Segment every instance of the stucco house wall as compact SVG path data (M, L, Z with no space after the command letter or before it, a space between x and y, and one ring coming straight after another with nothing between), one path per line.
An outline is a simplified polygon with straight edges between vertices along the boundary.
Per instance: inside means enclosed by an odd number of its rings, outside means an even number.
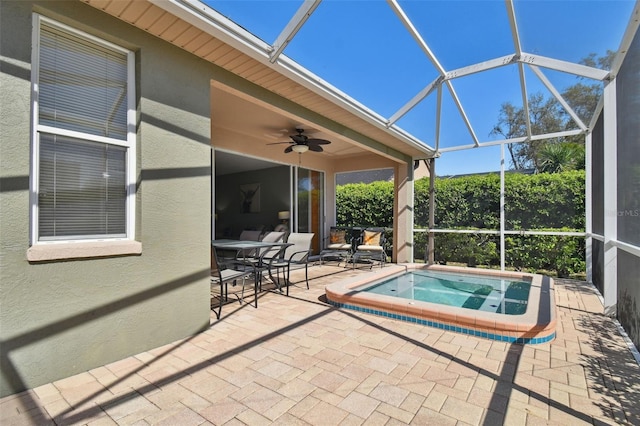
M0 5L0 252L0 345L2 369L0 396L11 394L100 366L195 334L209 326L210 312L209 293L212 193L212 148L300 166L300 160L249 138L236 129L217 125L212 118L214 108L223 105L213 93L228 90L272 110L277 110L293 120L320 124L335 135L349 135L348 140L367 148L357 158L347 157L338 160L325 156L304 156L304 168L323 172L327 182L334 182L335 173L363 168L394 168L397 213L394 218L394 261L403 262L412 260L411 231L412 180L407 165L413 162L411 155L424 155L423 150L402 146L406 153L386 144L240 77L138 27L77 0L57 1L1 0ZM136 81L136 200L134 240L116 244L109 241L88 248L66 244L30 246L31 128L32 23L34 12L134 52ZM326 228L335 221L335 185L325 185ZM368 125L367 130L379 135L376 126Z
M0 123L0 325L1 366L0 397L99 366L192 335L209 326L210 309L209 302L211 179L209 83L217 71L213 66L91 7L78 2L0 1L0 85L2 89ZM30 122L31 118L30 91L32 34L32 15L34 11L136 52L138 126L137 131L137 167L136 240L142 247L140 254L98 258L29 262L26 257L30 242L29 227Z

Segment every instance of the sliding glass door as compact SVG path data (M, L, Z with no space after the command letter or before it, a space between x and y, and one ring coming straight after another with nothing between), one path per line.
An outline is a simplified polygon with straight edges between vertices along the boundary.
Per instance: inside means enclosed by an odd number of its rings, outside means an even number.
M315 234L312 243L313 254L316 254L320 252L323 235L324 201L324 173L297 167L294 180L295 184L295 205L296 223L298 232L312 232Z

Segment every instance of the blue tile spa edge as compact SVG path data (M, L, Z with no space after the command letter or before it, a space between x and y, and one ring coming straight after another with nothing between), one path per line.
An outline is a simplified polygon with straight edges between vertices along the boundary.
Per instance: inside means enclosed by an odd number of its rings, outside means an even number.
M354 305L335 302L327 298L328 302L333 306L342 309L348 309L356 311L385 317L398 320L415 323L448 331L454 331L460 333L493 340L519 344L539 344L546 343L554 339L556 335L555 331L547 336L536 338L513 337L501 335L497 333L489 333L469 328L409 316L370 308L366 308Z

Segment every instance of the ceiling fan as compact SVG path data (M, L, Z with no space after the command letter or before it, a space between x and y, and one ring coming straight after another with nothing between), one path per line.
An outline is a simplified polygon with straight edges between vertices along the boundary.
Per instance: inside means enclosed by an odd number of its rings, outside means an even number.
M303 134L305 129L299 128L295 128L297 134L291 135L289 137L293 140L289 142L281 142L271 143L267 145L284 144L290 144L284 151L286 153L292 152L303 153L309 150L316 152L323 152L321 145L326 145L332 142L322 139L310 138Z

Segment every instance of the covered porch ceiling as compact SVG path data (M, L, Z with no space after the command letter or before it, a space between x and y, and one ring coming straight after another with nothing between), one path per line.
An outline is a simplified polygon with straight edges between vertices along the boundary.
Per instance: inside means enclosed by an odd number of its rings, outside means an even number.
M290 135L296 134L295 129L303 129L306 136L312 138L329 140L331 144L322 146L323 150L322 155L332 160L356 158L368 153L369 149L340 133L347 128L332 129L331 123L324 126L312 117L308 117L283 110L273 105L240 95L226 87L212 83L211 88L212 144L215 146L229 135L235 135L253 146L256 154L264 154L275 159L279 158L291 141ZM315 152L309 155L320 155ZM274 155L268 155L271 150ZM287 155L294 156L295 152Z
M304 153L305 157L311 155L321 155L335 161L360 158L367 154L367 150L333 132L294 115L285 113L275 108L262 106L254 101L237 96L229 91L211 84L211 104L212 126L211 138L213 146L225 146L225 140L240 141L253 147L251 156L228 155L224 152L217 152L215 174L220 175L272 167L274 162L298 161L297 153L291 152L285 155L284 151L290 141L290 135L295 134L294 128L302 128L307 136L331 141L330 145L323 145L323 153Z

